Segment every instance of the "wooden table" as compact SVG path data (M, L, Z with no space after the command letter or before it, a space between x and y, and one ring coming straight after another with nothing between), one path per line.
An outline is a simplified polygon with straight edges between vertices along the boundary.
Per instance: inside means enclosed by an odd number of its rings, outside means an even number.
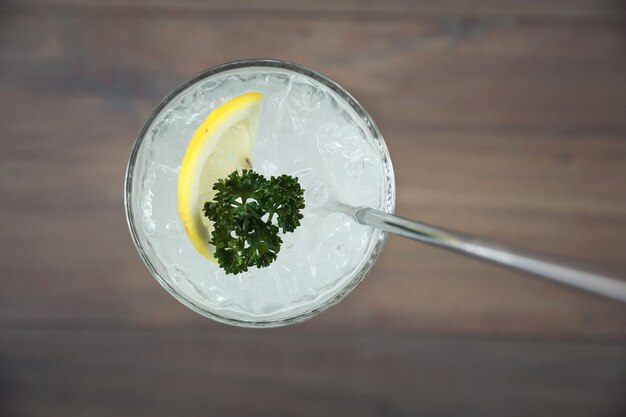
M153 108L168 91L201 69L238 58L269 57L299 62L323 72L352 92L369 110L385 135L395 166L398 193L397 210L401 215L588 262L608 272L626 277L626 35L623 3L609 0L491 1L320 0L311 2L221 0L208 4L192 0L171 3L164 0L3 0L0 11L0 416L199 416L626 416L626 306L393 237L370 277L340 305L306 323L280 329L257 331L228 327L197 316L170 297L150 276L132 245L124 217L122 194L125 165L134 137Z

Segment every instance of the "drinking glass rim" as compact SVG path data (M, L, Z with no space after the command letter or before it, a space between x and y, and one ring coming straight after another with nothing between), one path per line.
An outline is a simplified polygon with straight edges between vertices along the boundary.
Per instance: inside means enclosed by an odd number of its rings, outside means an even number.
M161 286L176 299L194 312L222 323L249 328L265 328L278 327L301 322L318 314L336 304L357 286L368 274L382 252L388 237L386 232L378 231L380 236L366 262L356 273L352 280L341 288L336 294L316 307L291 317L274 320L242 320L230 317L222 316L189 299L162 277L140 244L131 207L132 185L133 173L140 148L148 130L154 121L168 104L188 88L204 79L231 70L246 68L273 68L284 69L310 78L329 88L350 106L367 126L373 139L382 153L385 174L385 210L392 214L395 209L395 180L393 168L388 149L380 131L372 118L362 105L346 90L337 83L320 73L302 65L276 59L243 59L229 62L205 69L179 85L168 94L152 112L135 138L126 167L124 190L124 202L126 219L133 243L146 267Z

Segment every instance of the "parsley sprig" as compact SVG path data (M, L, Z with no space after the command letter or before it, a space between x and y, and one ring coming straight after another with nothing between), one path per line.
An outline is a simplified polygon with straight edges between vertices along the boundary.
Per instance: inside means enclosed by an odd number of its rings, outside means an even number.
M279 232L293 232L300 224L302 217L301 210L305 207L304 191L296 178L288 175L266 178L251 170L243 170L241 174L237 170L224 179L220 179L213 187L217 192L213 200L204 204L204 215L215 224L209 243L215 246L215 256L220 266L227 273L235 274L247 271L250 266L267 267L277 258L282 242Z

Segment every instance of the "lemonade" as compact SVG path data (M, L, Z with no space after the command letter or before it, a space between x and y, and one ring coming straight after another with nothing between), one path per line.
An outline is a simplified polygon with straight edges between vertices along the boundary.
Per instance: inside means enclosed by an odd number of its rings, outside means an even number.
M393 173L386 146L376 127L365 111L343 89L322 76L302 67L277 61L255 60L228 64L205 71L174 91L157 109L140 134L132 151L127 174L126 207L131 232L140 254L157 280L174 296L195 311L217 320L243 326L257 327L282 325L303 320L332 305L346 294L366 275L384 245L385 233L360 224L338 211L334 201L340 201L355 207L367 206L391 213L394 207ZM194 133L211 112L232 98L251 92L261 93L262 99L255 143L250 152L250 162L254 170L266 176L288 174L297 177L305 192L305 207L301 226L293 232L282 236L284 242L275 262L265 268L252 268L243 274L228 275L199 252L185 232L178 209L177 185L183 156Z

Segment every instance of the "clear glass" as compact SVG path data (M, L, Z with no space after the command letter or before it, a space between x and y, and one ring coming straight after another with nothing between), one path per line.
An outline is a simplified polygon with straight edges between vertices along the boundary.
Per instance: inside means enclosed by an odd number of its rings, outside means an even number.
M394 175L388 151L378 128L362 106L340 86L317 72L295 64L272 60L246 60L221 65L202 72L170 93L154 111L136 139L128 163L125 188L125 208L131 235L141 257L158 282L179 301L198 313L221 322L244 327L276 327L305 320L332 306L345 296L367 275L383 248L387 237L385 232L362 225L333 209L333 201L339 200L353 206L367 206L393 214L395 201ZM294 232L283 236L284 242L276 262L264 269L252 268L244 274L225 275L221 269L198 254L188 240L178 216L176 193L178 171L187 146L195 130L211 111L229 99L248 91L258 91L264 94L256 144L252 156L253 169L267 176L286 173L297 177L305 190L305 206L303 224Z

